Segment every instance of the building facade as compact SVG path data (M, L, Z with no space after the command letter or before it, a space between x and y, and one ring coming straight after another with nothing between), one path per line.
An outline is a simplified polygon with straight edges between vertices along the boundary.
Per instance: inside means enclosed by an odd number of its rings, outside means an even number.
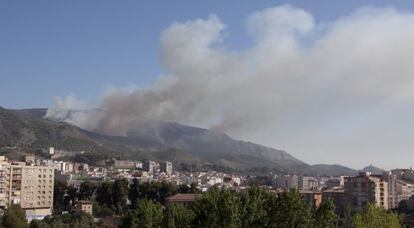
M387 187L388 189L388 208L392 209L393 208L397 208L399 203L397 191L397 184L398 182L397 175L392 173L393 172L384 172L383 176L382 174L382 179L388 183Z
M390 208L389 207L388 202L388 183L383 180L381 176L374 175L370 175L370 173L366 173L362 172L357 176L345 178L344 189L347 196L348 202L351 207L357 210L361 210L369 203L373 203L377 205L386 209Z
M156 163L154 161L148 160L146 161L144 161L143 166L143 170L144 170L150 173L153 173L155 170Z
M299 177L296 175L283 175L278 177L277 176L276 183L276 187L284 189L291 189L293 188L298 189L299 187Z
M334 203L336 212L337 213L341 215L344 212L347 205L347 198L344 189L340 188L336 188L338 189L329 189L322 192L322 202L324 202L330 200Z
M74 210L75 211L89 213L91 216L93 212L93 203L90 201L85 200L81 200L77 202Z
M0 156L0 207L4 209L9 207L11 205L19 205L26 213L28 220L37 219L41 219L48 215L52 215L53 201L54 171L54 166L42 166L28 165L24 162L8 162L4 156Z
M161 162L160 165L160 172L163 172L167 174L171 175L173 171L173 166L171 162L165 161L167 162Z

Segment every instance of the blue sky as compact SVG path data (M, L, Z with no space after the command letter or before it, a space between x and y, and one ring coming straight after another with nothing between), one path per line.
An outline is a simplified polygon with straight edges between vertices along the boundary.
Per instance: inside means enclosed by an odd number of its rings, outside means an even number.
M31 1L0 1L0 106L11 108L51 107L48 113L53 117L65 116L66 111L74 109L98 108L105 111L98 119L95 113L74 115L70 122L84 128L123 135L134 122L143 116L224 131L236 138L251 141L286 150L298 158L311 163L338 163L358 168L371 163L385 168L412 167L413 153L414 77L411 61L414 57L414 1L309 1L195 1L191 0L173 1L109 1L105 0ZM148 89L124 91L123 87ZM159 77L166 74L173 77Z
M108 86L127 86L131 83L143 88L149 85L165 70L160 67L159 54L159 34L175 21L179 22L201 18L207 18L209 14L216 14L226 25L225 45L229 48L237 50L249 47L251 42L245 31L246 17L253 12L269 7L287 3L312 13L316 21L331 21L345 15L362 6L390 6L411 11L414 7L414 2L410 1L252 1L133 1L81 0L65 1L55 0L30 1L6 0L0 2L0 107L15 108L48 107L52 104L54 96L65 96L73 92L78 97L89 99L97 99Z

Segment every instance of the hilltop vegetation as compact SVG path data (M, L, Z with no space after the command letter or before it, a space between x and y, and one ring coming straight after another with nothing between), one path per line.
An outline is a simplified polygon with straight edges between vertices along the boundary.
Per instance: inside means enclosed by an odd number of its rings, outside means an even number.
M266 171L283 172L314 175L351 175L355 170L336 165L319 165L311 166L295 158L286 152L249 142L235 140L223 133L179 124L160 121L150 121L138 126L126 136L111 136L85 130L65 122L54 121L41 118L46 111L45 109L11 110L0 108L0 148L17 147L24 151L39 151L54 147L59 150L67 151L66 155L70 160L74 157L78 160L90 163L95 163L107 159L117 158L122 159L149 159L173 161L176 166L180 164L191 164L201 167L215 167L220 169L241 170L248 170L254 168L259 168ZM3 150L4 154L8 150Z

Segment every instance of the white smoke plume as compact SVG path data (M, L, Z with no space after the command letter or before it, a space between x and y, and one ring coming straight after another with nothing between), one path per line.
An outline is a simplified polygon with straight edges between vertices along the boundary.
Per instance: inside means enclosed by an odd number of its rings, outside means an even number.
M66 120L81 127L117 135L126 134L131 123L147 118L172 121L224 131L235 137L253 140L278 147L283 147L306 161L332 161L338 153L354 153L367 161L372 161L373 153L361 154L355 150L355 143L361 151L394 150L407 153L407 145L414 146L405 134L414 111L411 107L414 103L414 14L389 8L362 8L352 14L329 23L317 23L311 14L301 9L286 5L252 13L247 20L247 32L254 41L254 45L246 50L232 51L226 48L223 33L227 26L214 14L207 18L181 23L174 23L161 34L161 63L170 75L159 77L152 87L133 91L112 90L92 107L102 111L99 116L94 113L71 117ZM57 118L70 109L79 109L73 99L57 99L54 107L49 109L47 117Z

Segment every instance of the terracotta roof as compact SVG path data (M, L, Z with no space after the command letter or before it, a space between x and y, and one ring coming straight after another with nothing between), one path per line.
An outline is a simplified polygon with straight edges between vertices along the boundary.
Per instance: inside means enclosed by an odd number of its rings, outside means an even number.
M344 189L327 189L329 190L325 190L322 192L331 193L344 193L345 192Z
M79 204L93 204L92 201L86 200L80 200L75 203Z
M180 202L195 201L196 197L202 195L200 194L187 193L185 194L177 194L173 196L167 197L166 199L167 201L176 202Z
M321 194L321 192L308 190L299 190L299 193L302 194Z

